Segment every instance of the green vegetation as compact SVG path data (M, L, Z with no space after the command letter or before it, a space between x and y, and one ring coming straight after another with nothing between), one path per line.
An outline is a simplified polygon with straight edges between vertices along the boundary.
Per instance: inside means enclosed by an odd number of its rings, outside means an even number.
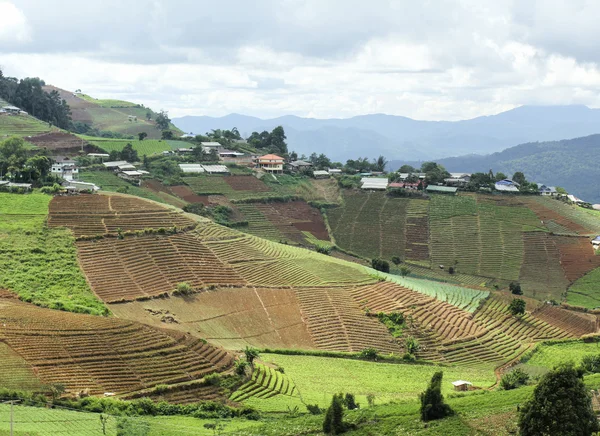
M591 397L583 381L582 374L572 366L563 365L545 375L534 390L533 396L523 407L520 412L519 421L520 435L525 436L548 435L591 435L600 430L598 420L592 406Z
M341 392L352 392L356 397L356 401L363 405L369 404L366 397L370 394L374 394L378 404L409 399L416 399L419 393L423 391L432 375L442 368L434 365L380 363L356 360L308 356L292 356L262 353L262 360L285 368L285 374L296 386L305 404L316 404L323 408L328 406L332 395ZM449 367L443 369L448 380L467 379L479 387L488 387L495 383L493 371L470 368ZM298 404L292 397L279 395L271 398L253 401L249 404L262 410L264 406L271 410L285 411L288 405ZM452 392L451 382L442 384L442 393L447 394Z
M49 229L44 225L51 197L43 194L16 194L0 193L0 288L8 289L18 294L22 300L45 307L83 313L107 314L108 310L93 294L79 268L73 236L70 231L63 229Z
M51 129L48 124L41 121L33 117L24 115L14 116L4 115L0 117L0 137L7 136L32 136L49 132Z
M567 303L571 305L589 308L595 308L600 306L600 268L597 268L579 279L570 286L567 293Z
M170 151L178 147L186 147L190 145L183 142L178 146L176 141L174 146L168 141L157 139L146 139L142 141L138 139L125 139L99 138L80 135L80 136L91 144L95 145L108 153L112 151L116 151L120 152L128 143L132 144L133 149L137 151L140 158L145 155L149 156L151 155L160 153L164 151Z
M443 371L437 371L432 377L429 385L425 391L420 396L421 408L420 406L421 419L426 422L428 421L440 419L453 414L452 409L445 402L441 390L443 375Z
M154 192L144 188L136 186L128 182L109 171L81 171L78 178L83 181L93 183L100 187L103 191L126 193L132 195L163 203L169 203Z
M600 343L585 343L582 341L571 341L569 342L550 344L539 344L534 351L523 367L528 371L531 369L542 368L549 370L561 364L570 363L579 364L586 355L595 355L600 354Z

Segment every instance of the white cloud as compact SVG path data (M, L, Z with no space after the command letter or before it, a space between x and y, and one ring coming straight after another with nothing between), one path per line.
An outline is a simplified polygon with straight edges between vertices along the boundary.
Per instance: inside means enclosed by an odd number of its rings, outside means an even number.
M7 1L0 1L0 42L5 43L20 43L28 41L31 39L31 30L27 21L26 17L23 12L12 3Z

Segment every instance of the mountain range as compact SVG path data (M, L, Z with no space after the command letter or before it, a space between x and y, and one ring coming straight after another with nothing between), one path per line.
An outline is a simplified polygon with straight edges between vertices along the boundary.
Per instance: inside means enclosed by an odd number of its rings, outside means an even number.
M551 141L600 133L600 109L592 109L582 105L562 106L522 106L499 114L458 121L422 121L400 116L380 114L363 115L345 119L327 119L305 118L290 115L269 119L264 119L238 114L231 114L223 117L189 116L173 119L174 124L186 132L203 134L212 129L229 129L235 126L245 137L254 131L271 130L280 124L285 128L289 150L308 155L313 152L326 153L332 160L345 162L348 158L365 157L374 158L383 154L387 159L409 161L437 159L470 154L488 154L498 152L515 145L534 141Z

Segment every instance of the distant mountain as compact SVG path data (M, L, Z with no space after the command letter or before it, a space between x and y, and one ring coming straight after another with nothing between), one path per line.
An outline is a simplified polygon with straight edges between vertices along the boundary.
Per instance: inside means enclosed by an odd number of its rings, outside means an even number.
M436 160L452 172L485 172L491 169L495 172L500 171L510 176L517 171L523 171L528 180L549 185L560 186L586 201L594 203L600 203L600 133L589 136L566 140L528 143L509 148L501 152L483 156L477 155L470 155ZM396 169L401 162L397 161L391 164L391 169Z
M600 110L580 105L566 106L523 106L492 116L485 116L463 121L420 121L405 117L380 114L358 116L346 119L320 119L286 116L270 119L263 119L237 114L232 114L219 118L204 116L188 116L173 119L174 124L186 132L203 133L211 130L237 127L245 137L253 131L270 130L279 125L284 126L288 138L289 148L299 153L323 152L335 160L343 161L360 156L375 157L381 154L389 159L416 160L439 158L469 154L486 154L501 151L516 144L534 141L546 141L584 136L600 132Z

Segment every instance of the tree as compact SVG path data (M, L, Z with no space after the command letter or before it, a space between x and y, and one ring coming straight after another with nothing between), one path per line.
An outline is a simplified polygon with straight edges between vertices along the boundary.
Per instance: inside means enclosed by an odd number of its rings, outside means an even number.
M517 295L523 295L523 291L522 291L520 283L516 282L511 282L509 285L509 289L512 294Z
M137 162L138 160L138 154L137 152L133 147L131 143L129 143L125 145L120 154L120 158L123 160L130 162Z
M163 131L168 130L170 125L171 120L170 119L167 112L163 110L161 110L157 116L156 115L155 120L156 128Z
M381 172L385 171L385 167L387 166L388 162L386 158L384 156L380 155L374 162L374 166L376 170L377 171Z
M270 134L270 144L273 152L277 152L282 154L286 154L288 150L287 149L287 143L284 141L287 139L284 130L282 126L277 126Z
M0 142L0 178L5 176L12 181L19 180L24 169L25 164L27 160L27 150L23 138L15 136Z
M139 134L138 132L138 137L139 141L142 141L148 136L146 132L140 132Z
M600 430L596 416L592 407L591 398L583 381L583 374L574 368L572 364L560 366L543 376L540 382L534 390L532 398L522 407L519 418L520 434L524 436L553 435L571 436L590 435Z
M150 121L152 118L152 112L148 110L146 113L146 117L147 121Z
M341 393L333 395L332 401L329 407L326 412L323 424L323 431L325 434L334 435L340 434L345 431L345 427L343 421L343 398Z
M512 180L520 185L523 185L527 183L525 176L523 172L515 172L513 176Z
M556 190L558 194L567 195L568 193L564 188L560 187L559 188L557 185Z
M429 385L425 391L420 394L421 407L420 408L421 418L424 422L432 420L440 419L453 414L453 412L449 405L445 404L443 396L441 392L441 385L443 377L443 372L439 371L433 375Z
M402 261L400 257L398 256L394 256L391 258L392 262L396 265L399 265Z
M374 258L371 263L373 268L376 270L381 271L387 273L390 271L390 267L388 262L382 259L378 258Z
M421 168L421 172L425 173L426 177L425 179L428 184L432 184L443 183L444 179L450 177L450 175L443 166L438 164L434 162L424 162Z
M526 384L529 380L529 375L519 368L518 368L504 375L501 379L500 384L500 388L504 390L508 390L515 389Z
M413 166L405 164L400 167L398 171L400 173L414 173L418 171L413 167Z
M408 267L404 266L400 268L400 273L402 277L404 277L408 276L411 272L411 271Z
M494 178L495 181L500 181L506 179L507 179L507 177L504 173L500 172L497 172Z
M246 346L244 352L247 362L252 366L255 359L259 357L259 353L256 349Z
M172 131L170 130L163 130L161 134L161 138L164 140L174 139L173 138L174 136Z
M526 304L524 300L522 299L516 298L514 299L513 299L509 305L509 309L510 313L514 316L523 315L525 312Z

